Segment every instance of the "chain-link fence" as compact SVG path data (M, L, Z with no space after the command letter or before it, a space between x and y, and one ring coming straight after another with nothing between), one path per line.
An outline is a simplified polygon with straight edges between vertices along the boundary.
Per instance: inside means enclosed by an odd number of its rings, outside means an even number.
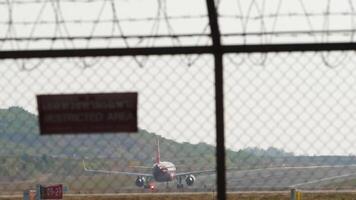
M2 61L2 96L3 108L1 112L1 191L5 193L10 192L17 192L34 187L36 183L48 184L63 183L74 193L93 193L131 191L142 191L135 184L137 176L89 172L84 170L83 159L87 169L129 172L150 174L154 161L157 138L160 143L161 159L173 162L177 168L177 173L215 170L215 135L212 56L195 56L196 62L189 67L186 63L188 56L152 56L135 58L146 62L145 68L139 67L132 57L113 57L80 59L8 60ZM285 190L292 187L304 189L353 189L355 176L355 150L353 146L355 125L353 100L356 94L353 87L355 82L353 64L354 52L310 52L302 53L229 54L224 57L225 71L225 81L227 170L227 183L229 191L251 190ZM35 95L40 94L103 92L124 92L127 91L139 91L139 134L72 135L40 136L38 131ZM196 175L196 181L193 187L186 187L185 191L215 191L215 172L202 175ZM167 184L160 184L156 187L163 191L176 191L176 182ZM30 68L40 62L42 65L32 70L24 70L21 66L25 65ZM82 67L82 63L91 63L91 67Z
M232 167L238 168L242 171L228 172L227 184L229 190L284 190L295 187L301 189L355 189L354 181L356 173L355 142L354 132L355 128L354 110L355 88L354 52L338 52L275 53L259 54L230 54L225 56L226 122L227 130L226 134L227 138L226 147L234 152L229 152L226 162Z
M131 55L127 56L87 56L67 58L4 59L0 61L0 194L12 194L35 188L36 184L50 185L63 183L68 193L168 192L216 192L216 141L214 59L211 43L205 1L178 1L152 1L142 2L105 0L27 1L17 0L13 1L0 1L0 50L15 55L16 51L28 51L26 55L36 50L102 50L113 48L146 48L146 56ZM294 188L305 190L356 189L356 151L353 147L355 126L355 75L353 51L319 51L295 52L291 44L284 52L272 53L267 50L262 53L227 53L223 54L224 66L224 81L226 169L227 191L258 191L287 190ZM267 5L266 1L237 1L223 0L217 2L223 45L239 44L250 45L315 42L353 42L355 33L354 6L352 1L341 1L337 5L331 0L308 5L302 0L291 1L289 7L280 0L276 0ZM45 94L80 94L114 92L138 92L138 133L115 133L43 136L39 134L36 95ZM158 56L148 52L156 47L167 50L171 47L181 48L179 54ZM197 51L193 54L184 51L198 46L208 50L204 53ZM188 9L177 11L180 5L189 4ZM83 18L76 10L85 10ZM133 9L138 14L131 17Z
M24 60L26 67L41 62L41 66L33 70L25 70L15 65L16 61L3 61L1 85L3 108L1 112L1 192L16 192L33 187L38 183L46 184L61 183L68 187L70 192L77 193L81 192L90 193L133 191L144 190L135 185L135 181L139 175L121 174L114 174L118 171L147 174L152 173L152 167L155 161L157 144L159 140L161 162L166 161L174 163L177 169L176 173L215 170L215 147L214 114L213 75L212 56L199 56L194 65L188 67L185 63L187 58L183 56L174 56L154 57L124 57L77 59L66 59ZM138 114L139 132L130 134L72 135L40 136L37 123L36 94L51 94L107 92L137 91L139 95ZM214 177L209 176L204 178L199 178L193 186L194 190L214 190L215 184ZM156 185L163 192L167 187L177 189L175 183ZM113 174L85 171L83 163L88 170L111 170ZM146 66L142 68L136 64L135 59L144 60ZM84 68L80 66L83 62L95 65ZM186 178L190 174L186 174L181 178Z

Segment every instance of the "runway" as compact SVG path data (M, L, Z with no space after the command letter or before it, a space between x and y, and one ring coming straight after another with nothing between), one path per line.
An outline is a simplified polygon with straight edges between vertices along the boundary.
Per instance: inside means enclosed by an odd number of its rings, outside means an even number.
M68 200L128 200L138 200L136 199L145 200L154 200L158 199L167 200L216 200L216 193L159 193L155 194L81 194L65 195L63 199ZM280 193L273 194L267 193L252 194L254 193L246 194L231 193L228 194L229 200L249 200L252 198L255 200L262 200L267 198L270 200L289 200L287 192L282 194ZM0 200L22 200L22 196L18 195L0 196Z
M244 170L229 170L226 174L227 191L233 192L254 191L288 191L293 188L303 190L322 191L326 190L333 191L337 190L350 191L356 190L356 180L354 185L342 185L342 188L336 184L346 180L356 179L356 165L322 165L320 166L281 167L273 167L260 169ZM185 186L182 191L187 192L202 192L216 191L216 175L203 176L196 176L196 183L191 187ZM169 183L169 188L167 189L165 184L157 184L157 187L160 192L166 191L168 192L177 191L175 183Z
M331 189L327 187L330 183L356 178L356 165L330 165L328 166L316 166L294 167L276 167L261 169L249 170L235 171L227 172L226 176L227 178L227 186L231 191L248 190L284 190L292 188L309 189Z
M68 200L123 200L121 199L130 200L135 200L139 199L144 200L153 200L157 199L168 200L216 200L216 193L206 192L208 193L157 193L153 194L151 193L141 194L129 193L115 194L72 194L64 195L63 199ZM290 196L289 192L228 192L227 195L229 200L266 200L264 199L273 200L290 200ZM316 191L312 192L302 192L302 200L353 200L355 196L355 192L323 192ZM22 200L22 195L0 195L0 200Z
M279 191L287 192L294 188L305 191L333 191L337 190L350 191L356 190L356 170L356 165L325 165L321 166L281 167L273 167L260 169L242 170L229 170L226 175L227 192L247 192L256 193L256 191L271 193ZM119 182L124 176L88 176L83 179L67 179L66 182L60 182L68 187L70 193L135 193L152 193L150 190L136 187L134 183L135 179L128 179L124 185ZM156 188L153 193L195 192L210 192L214 193L216 190L216 176L215 175L197 175L196 180L193 186L189 186L185 185L183 189L177 189L175 181L167 183L156 183ZM1 189L0 194L12 194L22 192L22 190L34 186L36 182L31 183L13 182L0 184ZM351 179L355 180L348 182L340 187L336 183ZM96 187L88 188L89 183ZM102 186L98 184L109 183Z

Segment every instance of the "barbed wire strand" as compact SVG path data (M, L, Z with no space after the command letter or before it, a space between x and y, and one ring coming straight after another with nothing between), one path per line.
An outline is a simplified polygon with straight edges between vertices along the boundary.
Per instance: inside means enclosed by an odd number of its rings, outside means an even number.
M98 25L101 20L100 19L106 7L108 1L106 0L104 0L100 8L99 13L96 18L95 20L95 24L94 22L90 31L89 37L93 37L95 32ZM83 68L84 69L94 66L98 63L100 62L100 58L95 58L90 64L85 58L81 60L83 61L82 62ZM87 40L86 45L87 50L89 47L90 49L90 42L91 44L92 40ZM107 47L110 45L110 42L108 42ZM112 32L112 34L111 37L113 34Z
M124 47L130 47L130 40L137 39L136 45L141 45L150 47L155 45L159 39L167 38L170 39L173 46L181 46L182 42L181 37L193 38L197 38L195 44L200 44L204 38L209 40L209 35L207 31L208 24L202 29L200 33L184 34L178 34L172 24L172 20L189 19L202 19L207 18L206 14L170 16L168 12L168 2L165 0L157 0L156 15L152 17L140 18L120 18L117 12L118 2L114 0L83 0L77 1L73 0L57 1L59 0L43 1L39 0L31 1L0 1L0 5L6 5L8 12L8 20L0 22L8 27L3 38L0 38L0 49L3 49L7 43L11 49L20 49L22 42L25 44L22 48L29 49L38 41L43 40L52 40L48 48L52 49L59 45L65 48L76 48L76 40L85 40L85 48L90 48L94 40L106 40L106 47L117 45L116 40L123 41ZM240 1L236 1L236 14L227 14L219 13L219 18L233 18L240 21L236 24L241 26L241 32L233 33L222 33L222 37L241 37L243 44L247 44L249 36L257 36L260 44L269 43L273 43L274 38L286 36L293 37L297 37L304 34L312 37L317 43L319 34L322 42L328 42L332 34L343 34L350 37L351 42L354 40L356 22L353 16L356 15L354 6L352 0L347 0L349 5L349 10L333 12L330 5L331 1L327 1L325 7L322 12L313 11L313 12L308 11L303 0L298 0L301 9L301 13L293 11L288 13L282 12L282 0L278 1L274 10L270 13L266 12L267 6L266 1L257 1L253 0L248 2L246 12L244 12ZM62 5L65 3L97 3L100 7L93 20L83 19L67 19L64 15ZM16 5L28 5L32 3L41 5L33 21L15 21L13 15L13 10ZM285 17L301 17L305 19L309 30L285 31L277 31L278 21ZM153 22L148 35L126 35L124 29L120 23L126 20L128 22L138 22L142 21ZM337 30L331 29L329 25L331 16L350 16L350 23L351 29ZM91 26L88 35L78 36L72 34L68 25L72 23L87 23ZM43 25L50 25L54 25L53 37L43 36L37 36L36 31ZM113 28L110 34L106 35L96 35L99 23L111 23ZM15 26L18 25L30 26L28 37L17 37ZM54 16L54 21L49 19L41 19L48 3L50 3ZM322 17L323 21L322 30L315 30L312 20L313 17ZM267 54L261 54L262 58L254 56L250 58L257 64L264 65ZM198 55L184 55L188 66L192 65L199 57ZM102 16L108 4L110 2L112 13L111 19ZM253 21L258 22L259 31L253 32L248 32L250 25ZM91 64L86 61L81 61L84 68L95 65L96 61L91 60ZM142 60L136 57L135 59L139 66L145 65L145 59L143 56ZM270 20L271 26L267 26L267 20ZM325 61L327 66L327 57L324 56L323 60ZM165 30L168 34L160 34ZM218 1L218 8L222 2ZM115 34L117 29L119 35Z
M117 27L120 34L121 35L125 35L123 30L121 26L117 11L116 6L116 1L114 0L112 0L110 1L112 10L112 15L115 26L116 27ZM143 67L142 63L140 62L136 56L133 57L135 61L138 65L139 67ZM129 48L130 46L127 40L124 37L123 41L125 45L125 47Z

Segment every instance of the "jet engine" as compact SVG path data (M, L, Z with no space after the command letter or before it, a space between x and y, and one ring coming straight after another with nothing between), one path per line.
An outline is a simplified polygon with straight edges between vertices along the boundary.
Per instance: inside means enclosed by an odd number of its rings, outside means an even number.
M187 185L190 186L192 186L194 183L196 179L195 176L191 175L187 176L185 180Z
M144 186L145 182L145 178L143 177L137 177L136 181L135 182L135 183L137 187L141 187Z

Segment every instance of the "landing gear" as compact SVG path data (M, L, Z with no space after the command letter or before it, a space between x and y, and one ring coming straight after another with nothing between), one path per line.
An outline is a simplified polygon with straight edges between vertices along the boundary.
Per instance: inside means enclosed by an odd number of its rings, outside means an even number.
M182 183L177 183L177 187L178 189L182 189L184 187Z
M144 189L151 189L152 183L151 184L152 180L151 178L147 178L144 185Z
M177 177L177 187L178 189L182 189L183 187L183 185L181 177L179 177L181 176Z

